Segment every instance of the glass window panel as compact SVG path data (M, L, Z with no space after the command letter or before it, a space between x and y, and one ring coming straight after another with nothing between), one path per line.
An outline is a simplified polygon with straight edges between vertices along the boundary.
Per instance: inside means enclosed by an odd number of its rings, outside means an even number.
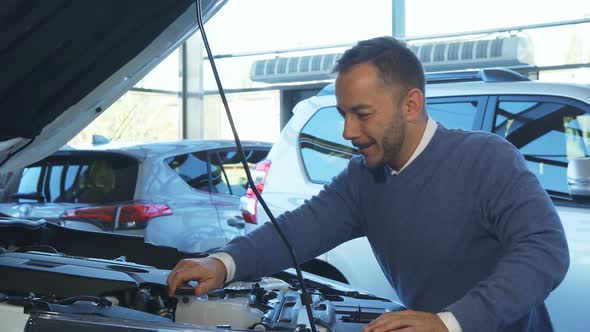
M85 170L87 166L83 165L77 165L73 164L75 165L69 165L66 172L65 185L65 190L71 190L77 181L77 177L79 173ZM79 169L82 167L82 170Z
M552 102L503 101L497 104L494 132L505 138L521 150L531 171L536 174L546 190L568 193L567 180L567 163L574 158L590 156L590 115L583 110L570 105Z
M42 166L35 166L33 167L26 167L23 171L22 177L21 177L17 192L20 193L33 193L37 192L39 180L40 175L41 176ZM19 199L20 202L36 202L36 200Z
M165 163L169 165L180 177L184 181L194 189L209 191L209 181L207 167L207 156L205 152L198 152L200 153L185 154L166 159Z
M214 169L212 173L212 192L217 193L228 194L236 196L242 196L246 194L248 184L246 175L239 155L236 150L231 150L227 151L220 151L212 153L212 168ZM245 152L248 166L251 170L255 165L266 157L268 151L254 150L250 150L246 149Z
M344 121L335 107L326 107L317 111L304 127L301 132L299 139L300 148L305 168L312 182L327 183L347 166L348 162L353 156L358 154L350 142L344 139L342 135L344 125Z
M477 109L477 102L473 101L467 102L453 102L445 103L427 102L427 112L430 117L441 124L445 127L451 129L460 129L469 130L473 129L473 125Z
M93 157L86 160L79 160L77 159L67 164L78 164L83 167L82 171L73 175L80 178L73 180L72 186L66 188L63 199L69 201L74 202L98 204L103 204L116 202L129 201L134 199L135 187L137 180L138 165L136 160L125 158L112 157L99 158ZM52 200L56 200L52 194Z
M51 168L49 182L49 195L48 199L55 201L59 201L59 197L62 196L60 185L61 181L61 177L64 169L64 165L52 165Z
M68 144L75 146L90 144L94 134L101 135L113 141L138 142L164 140L176 140L182 137L181 118L181 112L179 56L179 51L175 50L131 89L105 110L91 123L74 137Z

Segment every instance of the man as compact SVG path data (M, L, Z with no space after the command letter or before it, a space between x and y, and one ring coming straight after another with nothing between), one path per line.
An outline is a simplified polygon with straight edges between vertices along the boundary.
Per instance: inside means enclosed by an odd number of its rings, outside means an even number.
M568 249L561 223L552 203L535 176L528 170L520 152L504 139L488 133L446 129L429 118L425 111L425 82L422 66L416 57L405 45L390 37L382 37L360 42L342 55L337 65L336 93L338 109L345 121L343 136L358 148L363 157L352 158L347 168L317 195L295 210L281 215L278 220L302 262L306 261L350 239L366 235L385 274L404 304L411 310L385 314L366 326L364 331L553 331L544 300L563 278L569 265ZM202 294L231 280L250 279L274 273L291 265L287 250L270 224L265 224L249 235L236 238L209 258L181 261L169 275L168 282L171 291L190 280L198 280L197 294Z

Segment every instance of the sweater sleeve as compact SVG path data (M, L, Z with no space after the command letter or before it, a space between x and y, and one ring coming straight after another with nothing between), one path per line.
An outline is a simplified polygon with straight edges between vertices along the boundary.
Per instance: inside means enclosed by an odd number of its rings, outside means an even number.
M503 253L490 276L478 283L456 302L445 308L454 314L464 331L497 331L525 316L535 307L543 303L551 291L557 287L563 279L569 266L569 252L562 225L552 202L534 174L530 172L520 151L508 142L494 135L480 152L480 157L475 164L480 178L476 180L475 195L480 198L478 207L481 211L483 227L502 244Z
M358 199L354 185L353 164L358 162L353 159L345 170L336 177L317 195L308 200L301 206L291 212L287 212L276 218L278 223L294 249L299 263L307 261L327 251L348 240L362 236L363 232L360 221ZM235 238L224 247L217 250L230 254L236 263L235 280L249 280L272 274L293 266L289 252L272 224L267 222L249 234Z

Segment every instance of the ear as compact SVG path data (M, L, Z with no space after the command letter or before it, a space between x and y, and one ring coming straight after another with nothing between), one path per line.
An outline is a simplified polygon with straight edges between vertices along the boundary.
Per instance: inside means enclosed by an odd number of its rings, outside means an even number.
M407 121L411 122L415 122L419 120L423 117L424 113L424 109L425 99L424 95L420 89L416 88L412 88L407 92L405 100L404 111Z

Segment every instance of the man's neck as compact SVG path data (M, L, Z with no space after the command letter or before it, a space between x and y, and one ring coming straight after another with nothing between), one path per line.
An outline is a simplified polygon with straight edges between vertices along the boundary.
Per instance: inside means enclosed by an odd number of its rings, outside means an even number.
M403 168L417 148L423 136L426 129L428 117L426 117L424 121L421 121L415 124L408 124L406 134L407 134L402 143L402 146L399 154L400 158L398 158L388 165L394 170L398 171Z

